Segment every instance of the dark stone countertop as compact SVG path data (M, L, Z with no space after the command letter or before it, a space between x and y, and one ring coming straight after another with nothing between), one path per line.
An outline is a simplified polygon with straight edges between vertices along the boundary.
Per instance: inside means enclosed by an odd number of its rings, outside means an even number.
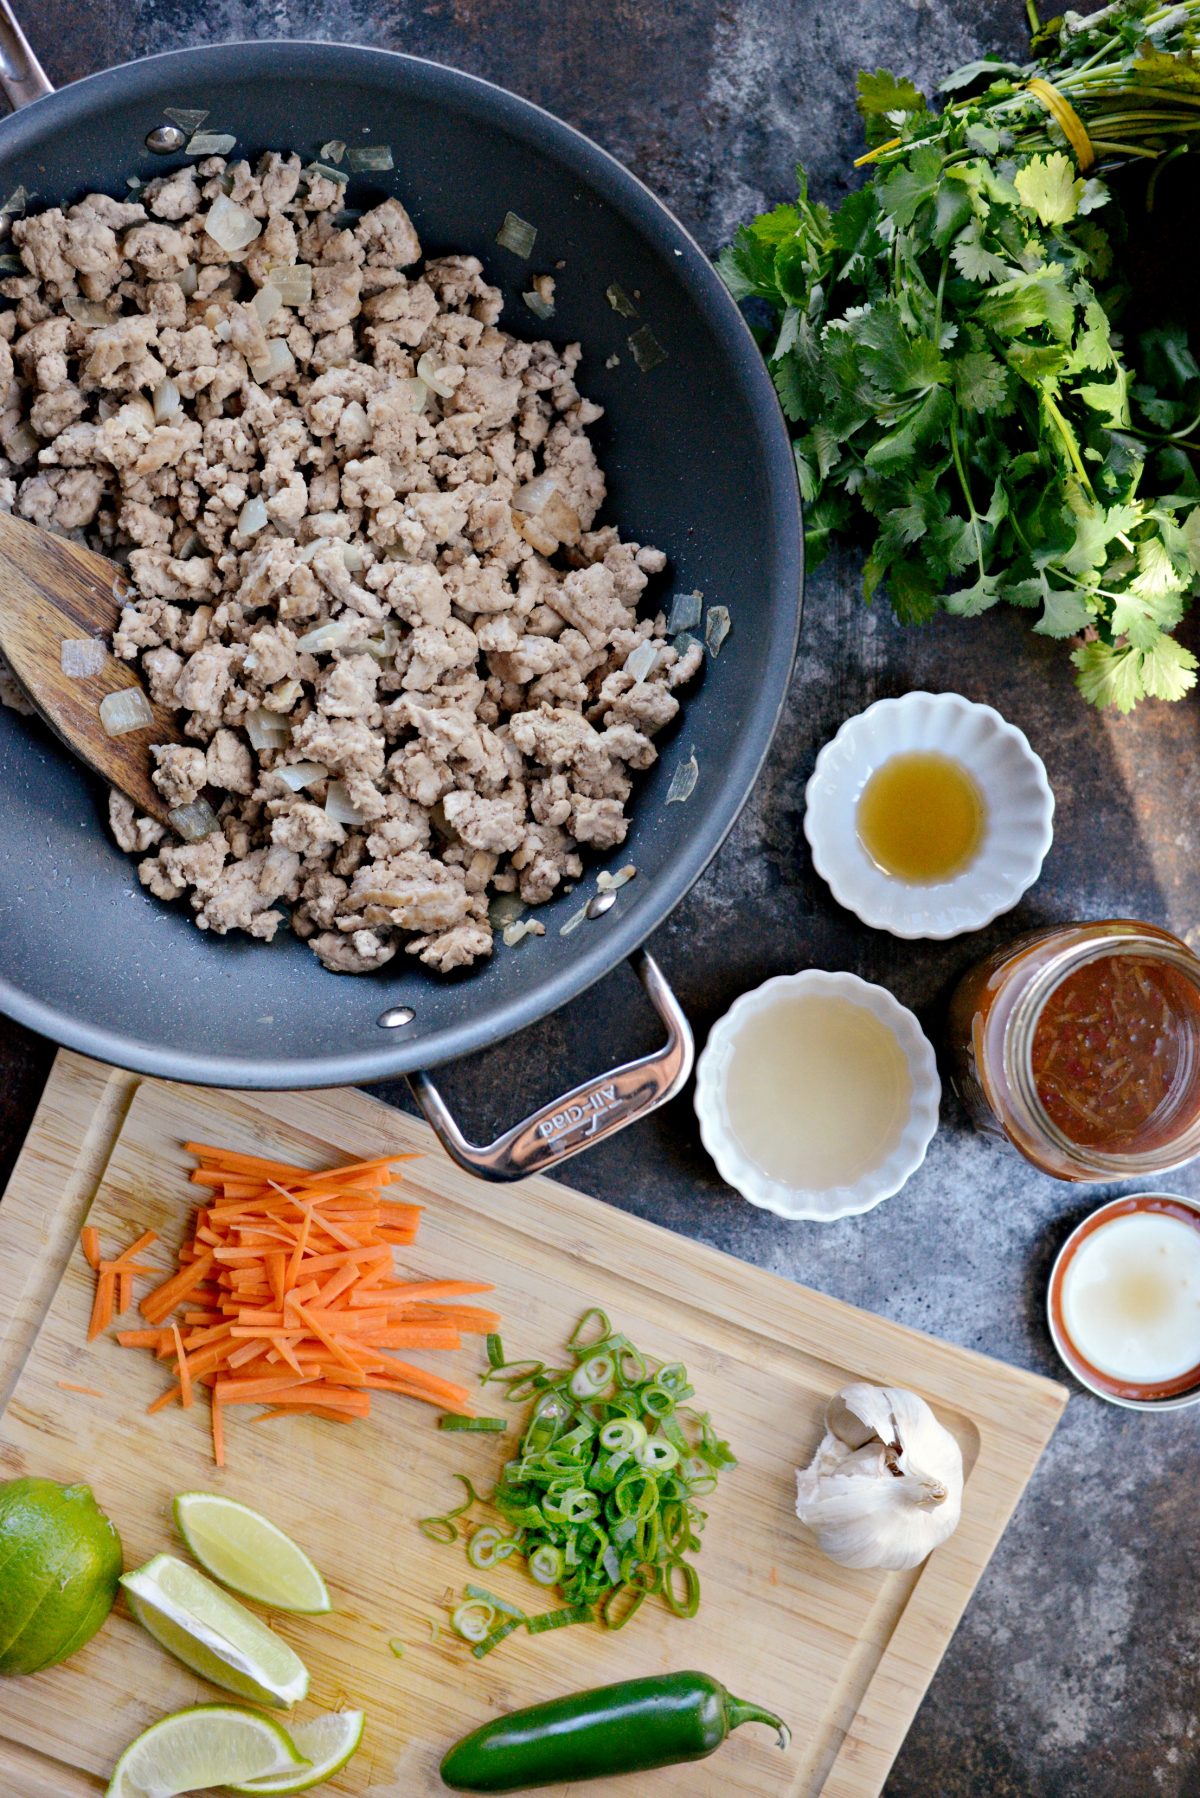
M1122 914L1163 922L1196 941L1200 704L1145 709L1129 722L1099 717L1072 695L1063 649L1034 637L1015 613L906 633L861 604L855 560L837 557L812 579L790 709L754 798L722 853L652 945L702 1035L735 995L770 974L807 965L850 969L888 986L934 1030L950 982L979 952L1038 922ZM166 47L266 35L336 38L412 51L489 77L552 109L617 153L714 252L742 217L789 194L797 156L812 169L816 194L840 193L860 144L852 97L856 67L883 64L928 81L981 51L1020 52L1024 7L1010 0L573 0L38 0L25 2L25 25L55 82ZM886 1788L889 1797L1195 1798L1200 1789L1196 1412L1146 1418L1077 1394L950 1647ZM925 1167L876 1214L830 1226L790 1225L750 1209L714 1177L687 1098L573 1164L569 1177L593 1194L868 1309L1050 1375L1060 1374L1043 1322L1049 1261L1071 1225L1106 1192L1056 1184L973 1137L951 1101ZM802 792L817 750L845 718L877 697L925 686L996 703L1043 755L1058 799L1057 836L1040 883L1020 909L978 938L911 946L864 929L835 906L810 867L801 830ZM634 980L622 973L536 1030L459 1068L446 1084L470 1125L512 1121L515 1092L544 1096L653 1035ZM53 1051L9 1026L0 1049L0 1174L16 1152ZM1200 1193L1200 1167L1171 1177L1175 1190Z

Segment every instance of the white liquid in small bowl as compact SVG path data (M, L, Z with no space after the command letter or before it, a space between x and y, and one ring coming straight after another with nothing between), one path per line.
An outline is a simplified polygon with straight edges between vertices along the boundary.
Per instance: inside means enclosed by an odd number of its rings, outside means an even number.
M1063 1326L1079 1354L1098 1372L1124 1384L1158 1387L1181 1378L1200 1365L1200 1227L1168 1214L1139 1210L1106 1222L1080 1243L1064 1272L1061 1297Z

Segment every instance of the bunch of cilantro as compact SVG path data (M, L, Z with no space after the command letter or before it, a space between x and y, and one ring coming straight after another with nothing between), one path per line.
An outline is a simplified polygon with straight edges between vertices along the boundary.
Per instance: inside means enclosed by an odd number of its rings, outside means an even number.
M734 296L766 302L774 320L761 336L785 415L792 420L811 562L819 561L833 536L852 535L866 543L865 596L884 590L902 621L923 622L941 610L969 618L1002 601L1036 611L1035 632L1080 640L1072 655L1078 686L1088 701L1129 711L1144 696L1178 700L1196 683L1196 657L1172 635L1200 582L1200 489L1194 459L1200 373L1181 329L1164 327L1142 336L1131 359L1113 325L1122 294L1120 212L1104 179L1079 174L1074 151L1026 81L1043 74L1090 132L1103 168L1167 143L1200 117L1200 71L1192 54L1199 0L1169 9L1128 0L1053 40L1059 60L1022 69L982 62L949 78L948 88L986 87L934 113L912 85L883 72L860 75L858 101L873 148L870 180L833 211L809 198L802 168L799 198L753 220L720 259ZM1135 110L1144 117L1141 142L1108 142Z

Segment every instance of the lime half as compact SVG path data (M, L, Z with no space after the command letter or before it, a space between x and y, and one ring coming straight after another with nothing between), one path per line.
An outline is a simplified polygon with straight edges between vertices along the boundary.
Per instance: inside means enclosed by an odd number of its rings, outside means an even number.
M232 1788L238 1793L250 1795L268 1794L278 1798L305 1791L329 1779L347 1763L361 1743L366 1718L362 1711L344 1711L324 1714L292 1726L290 1733L296 1748L311 1765L306 1771L293 1769L247 1781Z
M275 1720L238 1707L216 1704L189 1708L163 1718L140 1735L121 1756L106 1792L106 1798L164 1798L287 1771L294 1777L304 1770L304 1759L282 1727Z
M333 1608L323 1577L305 1553L282 1530L254 1510L230 1498L203 1492L187 1492L174 1499L175 1521L190 1552L211 1576L233 1591L276 1609L306 1614L327 1613Z
M121 1579L132 1614L161 1645L201 1676L245 1698L284 1709L307 1695L309 1677L306 1668L289 1646L254 1615L201 1574L173 1556L162 1554Z

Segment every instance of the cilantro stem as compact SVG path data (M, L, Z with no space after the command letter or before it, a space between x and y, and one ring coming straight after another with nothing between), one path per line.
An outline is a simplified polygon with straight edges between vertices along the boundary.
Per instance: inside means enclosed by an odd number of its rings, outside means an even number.
M974 503L960 448L957 425L957 413L953 413L950 422L950 436L952 455L968 511L975 538L977 562L981 581L986 580L981 526Z

